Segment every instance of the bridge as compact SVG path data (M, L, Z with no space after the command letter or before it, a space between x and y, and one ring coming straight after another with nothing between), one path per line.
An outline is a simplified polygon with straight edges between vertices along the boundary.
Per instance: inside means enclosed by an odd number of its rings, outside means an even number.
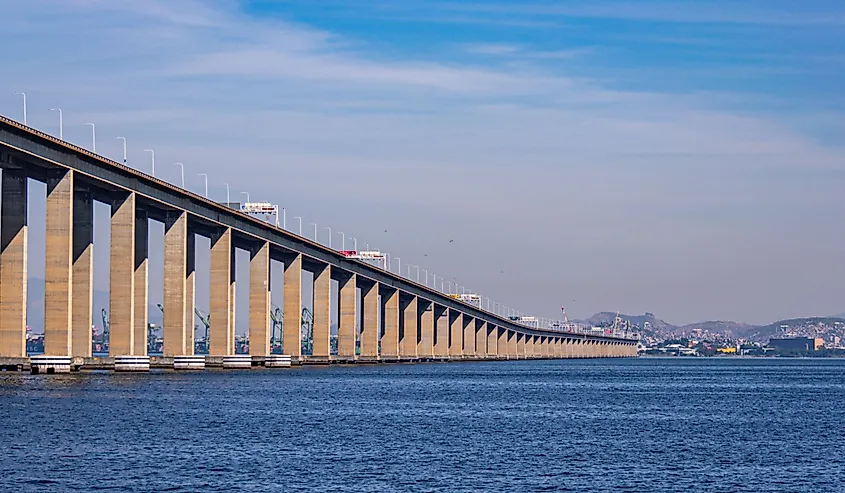
M30 358L33 369L60 372L97 362L92 356L93 266L93 205L95 201L110 205L109 357L101 359L116 370L148 370L148 226L150 218L164 223L163 357L153 358L153 364L179 368L275 366L307 364L557 358L636 357L637 341L619 333L584 333L544 327L530 327L384 269L356 259L311 240L37 130L0 115L0 168L2 172L2 203L0 207L0 360L26 361L27 240L27 178L46 183L46 226L44 355ZM303 270L313 274L313 348L310 355L302 354L299 328L283 331L283 356L271 354L271 259L283 263L283 318L298 321L302 310ZM194 354L195 272L195 235L210 239L210 295L208 356ZM249 251L249 355L235 355L235 248ZM337 350L332 352L330 327L332 309L338 309ZM332 296L331 281L337 282L336 296Z

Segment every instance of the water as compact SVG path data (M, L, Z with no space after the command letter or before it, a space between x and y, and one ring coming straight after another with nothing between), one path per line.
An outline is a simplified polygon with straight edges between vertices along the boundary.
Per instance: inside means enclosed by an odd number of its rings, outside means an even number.
M91 373L50 377L0 373L0 491L88 491L104 489L125 492L170 491L436 491L822 492L845 491L845 360L729 359L642 359L636 360L544 361L312 368L277 371L177 373L167 372L138 375Z

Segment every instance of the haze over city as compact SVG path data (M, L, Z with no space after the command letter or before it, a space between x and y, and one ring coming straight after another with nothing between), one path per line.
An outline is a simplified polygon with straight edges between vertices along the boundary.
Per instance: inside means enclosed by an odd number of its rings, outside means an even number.
M563 304L572 317L586 317L597 311L652 312L673 324L720 318L759 324L783 318L842 313L845 272L843 108L845 8L840 2L749 1L745 2L540 2L509 4L494 1L406 2L269 2L0 0L7 22L0 34L8 70L0 82L0 113L19 119L21 102L15 91L27 92L29 124L58 136L56 106L64 109L64 139L89 147L92 135L83 122L97 122L98 152L119 160L123 149L115 136L127 136L130 166L149 172L149 147L156 151L158 177L179 184L179 162L184 163L186 188L203 193L202 172L209 175L209 196L223 202L228 182L233 201L250 197L280 204L292 216L303 216L303 233L310 237L317 222L320 241L326 242L326 226L403 259L527 313L554 318ZM34 252L44 248L43 227L33 223L29 239ZM161 295L160 270L151 269L151 298ZM107 269L95 270L97 290L107 289ZM43 278L43 263L31 262L30 277ZM33 217L40 217L38 199L32 199Z

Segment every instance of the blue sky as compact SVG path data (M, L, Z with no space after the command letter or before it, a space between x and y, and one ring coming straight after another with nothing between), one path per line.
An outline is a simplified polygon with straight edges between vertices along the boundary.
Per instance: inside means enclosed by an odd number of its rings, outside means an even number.
M715 318L760 323L784 317L843 312L845 238L843 197L845 109L845 4L828 1L483 1L403 2L212 1L0 0L9 22L1 33L6 71L0 83L0 113L18 117L21 103L12 91L28 91L31 125L57 134L54 106L65 109L65 138L87 146L90 139L82 120L98 123L98 151L119 158L118 134L128 136L130 164L146 169L145 148L155 147L161 176L176 183L179 169L166 163L185 162L187 187L202 190L198 172L208 172L210 193L222 201L222 183L289 208L290 213L346 233L508 304L539 316L555 316L561 303L576 317L602 310L651 311L675 324Z

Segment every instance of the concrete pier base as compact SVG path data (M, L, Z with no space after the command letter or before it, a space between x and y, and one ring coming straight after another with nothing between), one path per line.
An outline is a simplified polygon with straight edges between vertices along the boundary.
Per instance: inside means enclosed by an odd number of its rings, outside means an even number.
M270 368L278 368L291 367L291 355L267 355L265 358L265 367Z
M205 355L177 355L173 357L173 370L205 370Z
M252 366L252 356L245 354L238 354L236 355L227 355L223 357L222 365L224 369L250 369Z
M52 356L39 355L30 357L30 370L32 374L47 374L70 373L72 358L69 356Z
M125 355L123 356L114 356L114 372L150 372L150 356L139 356Z

